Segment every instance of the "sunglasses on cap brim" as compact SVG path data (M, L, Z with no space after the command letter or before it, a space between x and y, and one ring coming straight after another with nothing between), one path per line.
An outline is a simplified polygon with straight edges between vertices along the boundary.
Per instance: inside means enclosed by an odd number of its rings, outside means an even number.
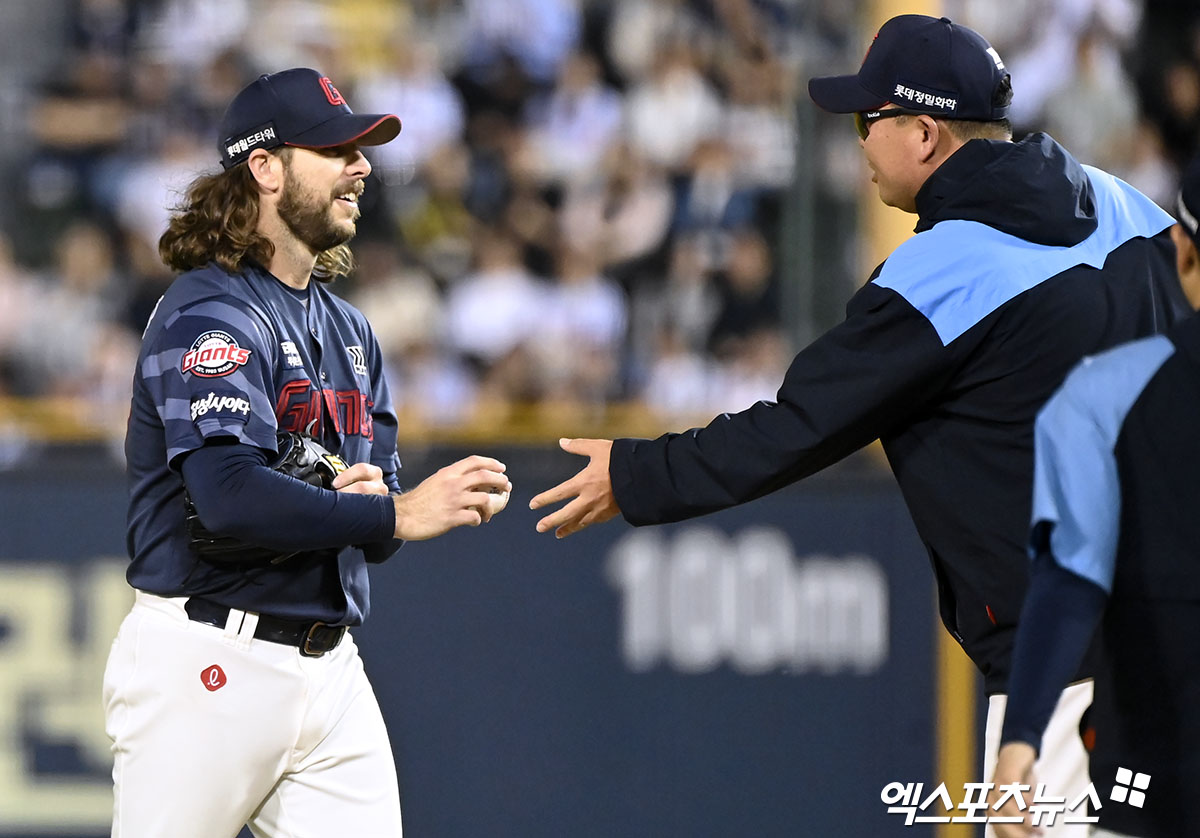
M901 108L892 108L892 109L857 112L853 114L856 131L861 139L866 140L869 135L871 124L879 120L908 115L929 115L923 111Z

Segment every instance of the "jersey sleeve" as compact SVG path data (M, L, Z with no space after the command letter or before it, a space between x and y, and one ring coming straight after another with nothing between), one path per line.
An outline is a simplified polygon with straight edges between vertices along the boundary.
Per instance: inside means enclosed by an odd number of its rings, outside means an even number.
M625 519L636 525L664 523L702 515L760 497L826 467L894 429L936 396L952 373L956 353L944 346L928 319L894 291L868 284L849 303L847 318L799 353L788 370L775 401L761 401L740 412L723 414L702 428L649 440L616 439L611 452L610 473L615 497Z
M1175 349L1167 338L1159 336L1132 343L1085 361L1070 374L1062 386L1043 407L1036 420L1033 504L1029 551L1032 558L1046 551L1060 566L1110 592L1114 573L1121 512L1121 490L1115 448L1127 414L1153 375Z
M231 437L238 442L275 452L276 423L273 400L274 343L266 333L268 327L242 302L225 296L193 302L168 316L159 332L147 338L154 342L142 360L141 377L163 425L168 463L177 468L181 456L202 446L213 437Z

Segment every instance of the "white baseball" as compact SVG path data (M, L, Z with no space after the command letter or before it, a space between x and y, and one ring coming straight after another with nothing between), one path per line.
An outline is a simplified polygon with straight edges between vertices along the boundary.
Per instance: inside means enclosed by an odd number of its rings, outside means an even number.
M510 493L506 491L491 490L488 495L488 511L490 516L494 516L505 509L510 497Z

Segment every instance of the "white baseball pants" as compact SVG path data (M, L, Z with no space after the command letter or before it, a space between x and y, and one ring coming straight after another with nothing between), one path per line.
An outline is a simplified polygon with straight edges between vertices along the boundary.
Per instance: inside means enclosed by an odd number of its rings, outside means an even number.
M164 598L138 592L133 609L123 622L112 647L104 679L106 730L113 741L114 769L113 838L233 838L245 824L260 838L400 838L402 831L397 776L384 721L351 636L347 633L337 648L319 658L302 656L296 647L253 639L256 614L232 610L225 630L189 620L183 606L187 598Z
M1045 784L1047 794L1066 798L1069 805L1087 790L1090 780L1088 770L1088 754L1079 733L1080 719L1092 702L1093 683L1089 680L1069 685L1062 693L1048 724L1034 769L1037 784ZM1007 695L990 695L986 722L984 764L985 782L991 782L998 754ZM1043 838L1088 838L1091 828L1089 824L1065 824L1060 814L1052 825L1041 825ZM989 824L985 829L985 838L995 838L994 827ZM1082 805L1075 814L1084 814Z

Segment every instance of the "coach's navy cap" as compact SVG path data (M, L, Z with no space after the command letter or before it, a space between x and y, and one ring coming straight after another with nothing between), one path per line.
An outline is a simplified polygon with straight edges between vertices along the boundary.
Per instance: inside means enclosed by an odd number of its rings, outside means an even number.
M1200 201L1200 154L1192 159L1185 169L1181 179L1181 186L1176 203L1176 213L1179 223L1186 229L1193 240L1200 246Z
M953 23L949 19L910 14L893 17L880 28L856 75L817 77L809 81L809 94L821 109L837 113L851 113L877 110L886 103L947 118L980 121L995 121L1007 118L1011 89L1006 82L1008 75L998 54L984 38L970 28Z
M400 118L391 114L354 114L330 79L313 69L295 68L261 76L237 94L222 118L219 130L219 148L223 167L228 169L244 161L256 147L268 149L283 145L310 148L327 148L353 142L363 145L378 145L392 141L401 130Z

